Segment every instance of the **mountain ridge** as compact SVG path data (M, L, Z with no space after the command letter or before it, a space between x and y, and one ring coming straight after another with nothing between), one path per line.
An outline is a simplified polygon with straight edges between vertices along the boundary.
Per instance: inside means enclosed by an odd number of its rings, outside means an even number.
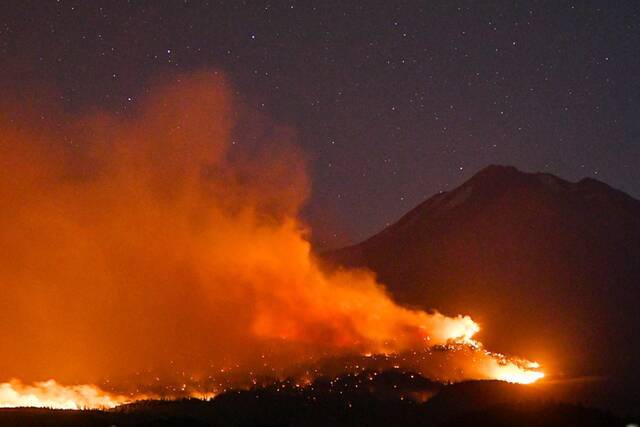
M636 199L624 192L613 187L602 181L589 177L585 177L575 182L569 181L547 172L523 172L512 166L506 165L492 164L482 169L458 187L452 190L439 192L428 198L410 210L396 221L372 236L360 242L340 248L325 252L330 258L334 253L365 244L370 240L384 234L419 214L423 209L447 199L458 192L479 181L484 184L499 180L514 178L521 180L525 177L538 180L543 184L557 191L584 191L591 190L602 191L606 190L612 192L619 198L636 204L640 210L640 200Z

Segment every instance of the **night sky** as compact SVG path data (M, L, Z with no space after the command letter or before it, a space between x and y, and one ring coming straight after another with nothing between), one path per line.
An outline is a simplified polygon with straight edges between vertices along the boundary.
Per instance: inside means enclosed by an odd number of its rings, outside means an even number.
M59 108L78 114L99 107L127 116L155 78L205 68L226 71L242 99L278 122L296 128L298 141L309 158L313 187L304 215L313 228L318 247L333 247L370 236L434 193L453 188L489 163L510 164L528 171L546 171L574 181L589 175L640 197L640 3L635 1L437 2L160 1L15 1L3 1L0 11L0 90L54 98Z

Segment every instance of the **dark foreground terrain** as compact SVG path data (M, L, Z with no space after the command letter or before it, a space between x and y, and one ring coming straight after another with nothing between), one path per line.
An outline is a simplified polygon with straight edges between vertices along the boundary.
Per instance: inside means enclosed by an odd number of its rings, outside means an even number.
M554 402L534 388L493 381L470 382L451 385L437 384L413 375L381 374L370 380L368 372L357 375L349 375L334 380L320 379L306 387L296 387L292 381L254 390L225 393L210 401L192 399L176 401L146 401L120 407L110 411L73 411L38 409L0 409L0 426L260 426L468 426L624 426L632 422L606 412L578 405Z

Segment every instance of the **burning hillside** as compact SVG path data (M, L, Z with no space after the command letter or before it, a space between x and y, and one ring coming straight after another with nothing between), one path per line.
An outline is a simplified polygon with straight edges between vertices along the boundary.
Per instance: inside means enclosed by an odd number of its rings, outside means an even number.
M315 261L297 213L309 191L303 158L292 143L291 130L271 125L236 102L226 81L216 73L196 73L156 87L136 115L126 119L102 112L79 118L62 116L53 111L30 113L4 106L0 121L0 330L7 344L0 357L0 406L109 407L140 398L174 396L206 396L218 392L221 377L227 387L245 387L261 375L291 375L290 368L325 358L361 355L431 354L437 348L447 357L427 358L416 367L443 380L490 378L529 383L542 376L536 365L485 351L474 338L480 327L468 316L450 316L405 308L394 303L371 273L363 270L324 271ZM159 385L183 381L185 386L166 394ZM146 375L157 380L155 388L139 378Z

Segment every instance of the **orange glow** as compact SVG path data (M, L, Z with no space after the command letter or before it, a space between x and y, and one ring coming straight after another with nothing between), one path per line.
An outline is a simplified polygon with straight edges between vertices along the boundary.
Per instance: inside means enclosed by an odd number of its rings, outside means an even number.
M316 260L297 214L310 189L303 156L292 142L294 134L290 129L273 125L235 100L227 82L217 73L199 72L156 86L135 115L127 119L100 111L84 117L65 117L55 110L29 113L3 105L0 117L0 334L10 345L0 351L0 381L15 377L27 382L50 378L65 384L99 383L106 378L137 388L136 376L149 371L163 378L205 376L209 369L232 365L245 372L275 372L313 358L358 354L390 354L455 343L481 348L473 337L480 328L471 318L405 308L395 303L371 272L359 270L326 271ZM87 385L63 387L53 380L25 386L15 381L1 385L0 406L109 407L128 401ZM480 367L470 358L464 362L468 378L496 378L520 382L533 382L539 375L528 368L499 364L502 358L484 355ZM269 366L262 358L269 353Z

